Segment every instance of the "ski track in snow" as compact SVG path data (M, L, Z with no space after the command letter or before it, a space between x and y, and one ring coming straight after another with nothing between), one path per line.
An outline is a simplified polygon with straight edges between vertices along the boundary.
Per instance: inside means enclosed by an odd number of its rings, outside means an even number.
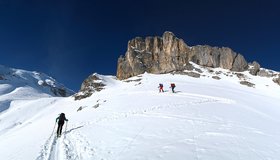
M144 116L151 117L179 119L188 121L192 126L193 136L189 139L183 139L182 144L184 141L188 141L188 143L193 145L193 158L197 160L202 159L201 154L206 148L201 148L197 140L200 136L228 137L230 143L237 145L241 142L248 145L246 146L261 159L263 159L262 154L258 153L253 147L248 144L244 138L240 140L240 137L234 135L214 132L213 133L209 132L204 135L198 133L196 127L196 123L213 124L223 127L242 129L257 133L259 131L254 128L250 128L234 122L223 121L215 120L211 120L206 118L192 117L187 115L183 116L178 115L157 113L152 112L167 109L176 109L189 106L193 107L197 105L213 103L233 104L236 102L232 100L224 98L202 95L186 93L182 93L178 94L166 94L163 96L176 96L186 98L191 98L191 100L186 101L182 101L179 103L169 103L164 105L152 106L145 107L131 110L124 112L113 112L106 116L99 118L94 121L84 122L77 124L72 125L65 133L64 135L57 139L52 135L46 142L37 160L53 160L62 159L73 160L94 159L95 154L102 159L118 159L118 158L122 152L112 154L113 152L108 147L106 152L109 154L109 158L108 155L104 157L98 153L95 153L100 147L90 143L85 136L80 133L78 129L82 127L93 125L104 122L114 121L131 117L136 116ZM235 155L240 158L239 152L234 150L234 148L228 148L228 151ZM133 141L132 139L128 144L128 147ZM138 134L133 138L134 140L138 135ZM122 150L126 151L126 147ZM140 130L139 134L142 132ZM174 143L179 143L178 141Z
M140 110L134 110L123 113L117 112L118 113L113 113L109 116L104 117L100 118L93 122L89 122L82 124L83 126L86 125L96 124L97 123L106 121L117 120L123 118L125 118L136 115L144 115L150 112L157 110L161 110L170 108L174 108L187 107L190 105L196 105L214 103L219 103L230 104L235 103L233 100L224 98L202 95L186 93L182 94L181 92L181 95L176 95L168 94L170 95L165 94L168 96L179 96L187 98L192 98L197 99L192 101L180 103L172 103L164 105L154 106L146 108L144 108ZM195 120L199 120L203 121L203 119L197 119ZM176 117L179 118L181 117Z
M94 153L94 149L90 148L91 145L89 143L80 133L77 132L75 133L71 131L77 128L72 129L68 130L63 133L61 137L57 138L55 134L51 135L44 145L43 148L40 153L36 160L81 160L86 158L87 159L93 157Z
M173 103L164 105L154 106L146 108L139 110L134 110L123 113L113 113L109 116L107 116L100 118L95 121L91 122L86 122L81 124L73 125L73 127L67 130L60 138L56 138L55 134L51 135L44 145L41 151L39 157L35 160L55 160L59 159L74 160L90 159L90 158L94 157L94 149L89 146L95 146L89 143L83 135L76 130L80 128L85 126L97 124L101 122L112 121L130 117L137 115L148 116L152 116L154 117L158 115L148 113L156 110L160 110L172 108L186 107L190 105L195 105L213 103L222 103L231 104L235 102L233 100L217 97L202 95L186 93L181 93L179 94L166 94L163 96L177 96L189 98L193 98L193 101L177 103ZM183 117L171 115L160 115L160 117L172 118L181 119L187 119L193 121L201 121L209 123L222 123L220 122L212 122L206 119L192 118ZM195 135L193 141L195 147L196 147L195 151L197 152L198 149L196 145ZM198 154L199 153L195 153L197 160L198 158ZM194 129L196 127L193 125Z

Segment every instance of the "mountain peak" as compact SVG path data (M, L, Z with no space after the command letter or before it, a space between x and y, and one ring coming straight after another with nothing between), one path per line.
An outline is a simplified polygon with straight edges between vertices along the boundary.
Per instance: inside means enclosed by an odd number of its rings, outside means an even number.
M2 65L0 65L0 84L10 86L10 91L14 90L17 88L28 87L33 88L36 92L46 94L51 96L55 96L64 97L74 94L74 92L63 85L59 83L54 79L46 74L34 71L26 71L26 70L10 68Z
M117 78L122 80L137 75L141 74L145 72L158 74L167 73L175 71L179 71L187 69L189 65L189 62L193 62L199 65L208 67L228 69L229 70L239 72L245 71L249 69L251 74L257 75L260 70L260 65L256 62L252 63L251 68L245 58L240 54L235 52L231 49L227 47L213 47L206 45L200 45L189 47L183 40L178 38L170 31L164 32L162 37L148 37L144 38L138 37L129 41L128 45L128 49L124 57L122 56L118 59Z
M176 37L174 33L170 31L166 31L164 32L162 37L165 38L172 38Z

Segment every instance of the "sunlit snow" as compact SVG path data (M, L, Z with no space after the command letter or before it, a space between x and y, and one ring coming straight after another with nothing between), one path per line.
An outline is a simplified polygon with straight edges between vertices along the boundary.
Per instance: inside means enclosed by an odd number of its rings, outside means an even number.
M15 98L9 103L0 104L6 109L0 114L0 153L1 159L10 160L19 159L28 160L63 160L72 160L76 159L87 160L199 160L278 160L280 156L280 105L280 87L269 78L253 76L244 71L248 81L255 84L254 88L241 85L237 76L224 69L213 69L222 72L218 75L220 80L212 79L213 74L202 68L203 72L201 78L195 78L184 75L161 74L163 75L145 74L130 78L131 81L118 81L114 76L101 76L102 80L107 83L104 90L94 93L91 97L75 102L73 97L63 98L43 96L31 88L25 88L21 93L22 87L11 93L10 85L0 84L0 99L11 95ZM56 138L56 129L55 120L62 111L70 121L64 125L62 137ZM160 94L157 87L159 83L163 83L165 92ZM170 83L176 83L175 93L171 93Z

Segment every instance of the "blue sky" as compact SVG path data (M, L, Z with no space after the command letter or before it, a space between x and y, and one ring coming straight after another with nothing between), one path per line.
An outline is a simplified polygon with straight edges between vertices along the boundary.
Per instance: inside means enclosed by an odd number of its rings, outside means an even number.
M280 4L277 0L268 0L264 1L254 0L237 0L233 1L221 0L205 1L191 0L147 0L135 1L131 0L115 1L93 0L89 1L69 0L46 1L40 0L28 1L20 0L0 0L0 64L10 67L43 72L53 77L66 86L76 91L80 88L82 81L94 72L107 75L116 75L117 57L125 54L128 41L137 36L161 36L164 31L171 31L178 37L183 39L189 45L207 44L213 46L223 46L232 48L236 52L243 54L248 61L256 60L264 67L280 71L279 54L280 38L280 12L279 8Z

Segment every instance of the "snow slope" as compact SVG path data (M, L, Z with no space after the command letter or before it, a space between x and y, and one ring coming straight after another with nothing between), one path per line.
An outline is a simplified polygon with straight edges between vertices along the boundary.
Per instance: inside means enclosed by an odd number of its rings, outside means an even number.
M0 65L0 112L7 110L11 106L14 100L29 100L36 99L44 97L63 96L69 96L75 93L69 89L65 88L62 84L56 82L53 78L46 75L46 74L33 71L34 72L17 69L10 68Z
M91 97L76 102L73 97L64 98L58 97L46 97L29 100L12 100L8 111L0 113L0 153L1 159L10 160L18 159L29 160L81 159L86 160L172 160L176 159L201 160L265 160L278 160L280 156L280 108L279 104L280 96L280 87L269 78L252 76L246 72L244 73L249 81L255 84L254 88L239 84L239 79L235 76L228 76L224 74L219 74L220 80L212 79L212 74L202 68L204 77L195 78L184 75L175 75L169 74L161 75L145 74L131 78L127 82L115 80L113 76L100 76L107 85L101 92L94 93ZM64 134L58 139L55 135L55 119L62 111L70 121L64 127ZM157 87L158 83L163 83L165 92L160 94ZM171 93L169 83L176 83L175 93ZM213 69L226 74L228 71L220 69Z

